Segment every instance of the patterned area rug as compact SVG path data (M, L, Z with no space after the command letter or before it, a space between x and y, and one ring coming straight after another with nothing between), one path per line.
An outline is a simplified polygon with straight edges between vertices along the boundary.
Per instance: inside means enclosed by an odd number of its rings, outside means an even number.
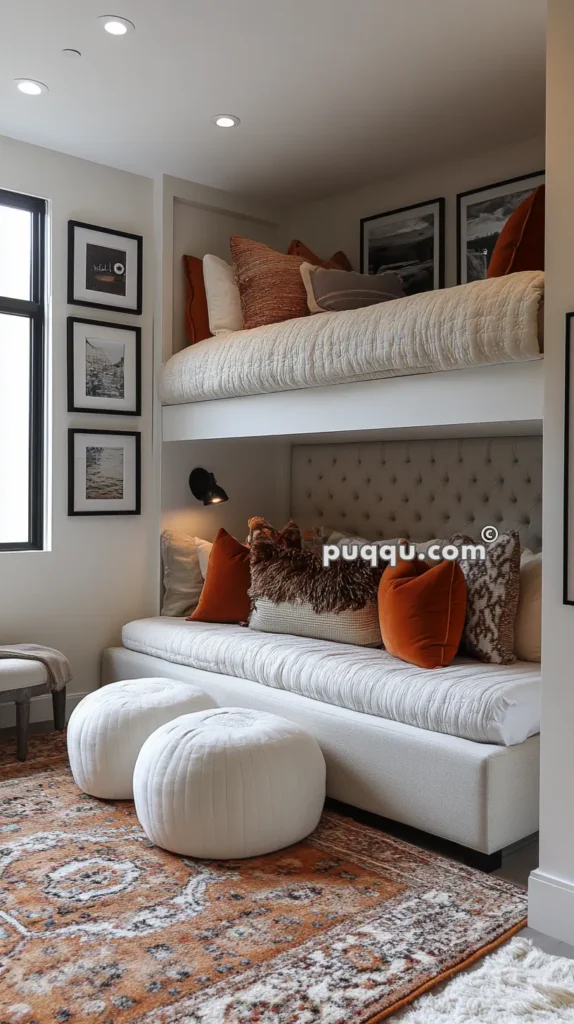
M0 1017L1 1024L43 1024L47 1022L93 1022L97 1024L265 1024L374 1024L498 944L524 924L527 898L522 890L329 812L308 840L272 855L243 861L193 861L158 850L145 838L130 802L106 803L80 794L61 758L61 738L38 737L26 765L13 764L8 754L0 758ZM41 758L42 743L49 753L47 762Z

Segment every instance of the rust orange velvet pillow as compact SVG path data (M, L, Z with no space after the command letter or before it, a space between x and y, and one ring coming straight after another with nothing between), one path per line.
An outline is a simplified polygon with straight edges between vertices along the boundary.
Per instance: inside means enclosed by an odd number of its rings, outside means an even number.
M464 628L466 609L466 582L459 563L446 560L430 567L423 561L399 560L395 567L389 565L384 572L379 585L378 596L379 620L384 646L390 654L422 668L431 669L450 665L457 652Z
M310 263L314 266L319 266L328 269L338 269L351 272L353 268L350 261L343 251L338 251L328 260L322 260L300 240L295 239L290 244L287 251L289 255L293 255L300 256L306 262Z
M280 253L262 243L235 235L229 240L236 280L239 288L243 317L244 330L309 315L306 290L300 272L300 267L304 261L302 257Z
M507 220L499 236L491 257L487 273L487 278L503 276L514 272L544 269L545 200L545 186L541 185L520 204Z
M250 612L250 599L248 595L250 580L249 548L238 541L224 530L220 528L210 553L206 577L197 608L187 621L196 621L226 623L238 623L248 620Z
M206 293L203 274L203 260L193 256L183 255L183 262L185 285L185 325L186 335L191 345L212 336L210 331Z

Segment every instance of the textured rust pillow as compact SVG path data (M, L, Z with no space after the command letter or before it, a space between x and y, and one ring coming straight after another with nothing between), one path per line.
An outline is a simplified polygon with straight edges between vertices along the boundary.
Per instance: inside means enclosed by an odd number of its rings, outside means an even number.
M216 537L210 554L205 582L197 608L189 618L190 621L229 623L239 623L248 620L250 609L250 600L248 594L250 583L249 548L238 541L224 530L220 529Z
M507 220L499 236L491 257L486 277L497 277L520 271L535 270L544 270L545 201L545 186L541 185L520 204Z
M183 262L185 285L185 328L187 337L191 345L212 336L210 331L206 293L203 274L203 260L196 257L184 255Z
M305 261L315 266L319 266L328 269L338 269L348 271L353 271L352 264L346 255L342 251L338 251L328 260L323 260L319 257L303 243L299 240L295 239L290 244L287 251L289 255L294 255L302 257Z
M423 561L399 560L395 567L389 565L382 576L378 592L379 621L384 645L389 653L405 661L423 668L430 669L448 666L456 655L464 628L466 609L466 582L458 562L444 561L430 567Z
M262 243L235 235L229 239L235 274L240 293L243 316L244 330L309 315L306 291L300 273L300 267L304 261L302 257L279 253Z

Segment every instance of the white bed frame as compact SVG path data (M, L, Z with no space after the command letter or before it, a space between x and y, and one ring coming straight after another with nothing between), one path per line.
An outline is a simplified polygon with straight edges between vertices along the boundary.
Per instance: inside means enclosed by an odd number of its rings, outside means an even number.
M439 836L490 857L480 865L492 869L499 864L499 851L534 833L538 827L539 736L509 748L436 733L324 703L286 691L273 689L252 681L187 667L121 648L110 648L103 653L102 683L131 678L166 677L200 686L221 706L241 706L274 713L303 725L319 741L327 763L327 795L350 805Z

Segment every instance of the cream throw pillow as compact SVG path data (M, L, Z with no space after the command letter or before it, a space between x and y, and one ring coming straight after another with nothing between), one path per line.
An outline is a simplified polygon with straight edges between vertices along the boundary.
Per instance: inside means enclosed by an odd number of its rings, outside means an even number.
M243 330L243 318L239 291L232 266L215 255L206 255L203 259L203 272L208 310L209 325L211 333L215 335L226 332Z
M206 577L209 559L213 545L212 543L196 537L194 538L198 553L200 572L204 581Z
M541 662L541 589L542 553L535 554L526 549L521 557L518 609L515 625L515 642L514 646L516 657L520 660L534 662Z
M165 616L187 616L196 609L203 586L204 578L201 573L198 549L195 538L166 529L161 536L161 548L164 571L163 575L164 593L161 614Z

